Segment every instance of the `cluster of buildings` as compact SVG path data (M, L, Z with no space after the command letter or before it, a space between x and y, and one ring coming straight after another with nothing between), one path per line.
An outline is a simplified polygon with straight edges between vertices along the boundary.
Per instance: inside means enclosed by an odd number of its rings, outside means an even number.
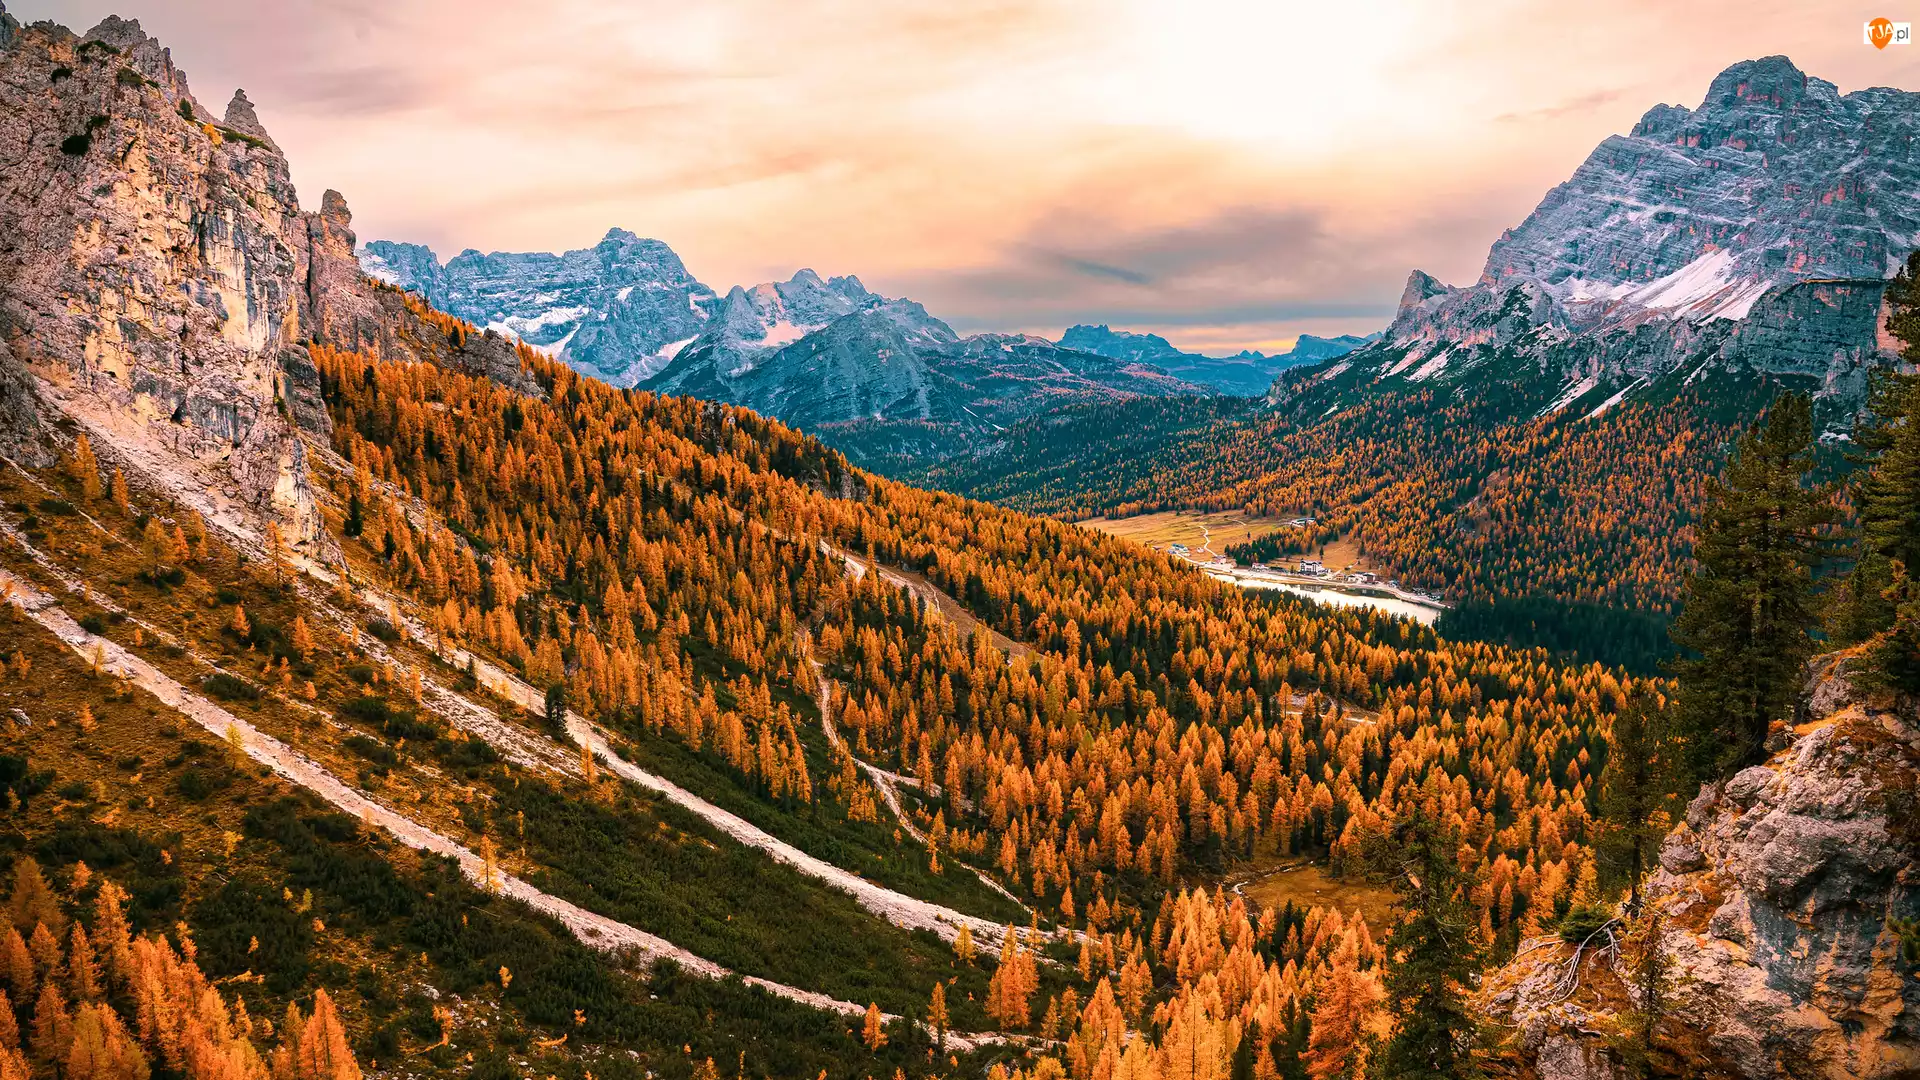
M1320 559L1301 559L1296 569L1273 566L1263 562L1253 562L1248 569L1256 573L1278 573L1319 578L1341 583L1362 586L1381 586L1398 591L1403 589L1398 579L1382 580L1378 574L1370 571L1338 572L1328 569ZM1198 564L1211 569L1226 570L1236 569L1238 564L1225 556L1216 556ZM1165 549L1171 554L1198 563L1193 551L1185 544L1169 543ZM1441 599L1438 594L1430 592L1413 592L1415 596L1438 603ZM1302 518L1294 521L1311 523L1314 519Z

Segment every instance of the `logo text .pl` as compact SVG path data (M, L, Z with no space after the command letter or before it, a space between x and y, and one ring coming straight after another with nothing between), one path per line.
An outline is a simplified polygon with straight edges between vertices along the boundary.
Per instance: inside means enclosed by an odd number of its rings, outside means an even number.
M1882 49L1890 45L1909 45L1912 41L1912 24L1908 22L1894 22L1885 18L1876 18L1864 24L1863 31L1864 43Z

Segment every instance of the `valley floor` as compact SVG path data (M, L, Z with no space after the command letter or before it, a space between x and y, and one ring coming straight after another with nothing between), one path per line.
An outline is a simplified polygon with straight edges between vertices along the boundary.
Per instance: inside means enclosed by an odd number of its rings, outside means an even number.
M1228 544L1247 542L1286 529L1290 519L1278 517L1252 517L1228 512L1173 510L1115 518L1103 517L1086 519L1078 522L1081 526L1160 549L1178 543L1203 557L1223 555Z

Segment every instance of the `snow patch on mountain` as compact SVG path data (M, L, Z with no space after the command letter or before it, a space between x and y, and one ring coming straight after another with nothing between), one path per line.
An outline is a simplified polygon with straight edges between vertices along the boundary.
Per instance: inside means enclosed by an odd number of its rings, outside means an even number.
M1427 360L1411 374L1407 376L1407 382L1418 383L1430 379L1444 371L1448 364L1450 350L1444 350Z
M364 251L360 253L359 260L363 271L370 277L383 283L405 288L408 283L406 278L379 255Z
M761 340L761 345L767 348L775 349L798 340L811 330L819 327L800 327L782 317L766 329L765 335Z
M1744 317L1770 284L1763 278L1744 279L1739 275L1737 260L1731 251L1716 249L1707 252L1675 271L1642 285L1629 281L1596 289L1582 279L1582 284L1595 299L1617 299L1643 308L1675 312L1679 316L1702 320L1720 318L1736 320Z
M574 324L593 310L584 304L575 306L551 308L532 317L514 316L488 324L487 328L525 340L529 338L539 336L550 327ZM566 335L571 337L573 330Z
M1670 373L1730 370L1807 378L1844 413L1859 407L1871 369L1894 362L1878 331L1884 284L1920 236L1920 159L1910 149L1920 137L1920 94L1881 87L1840 94L1832 83L1805 75L1784 56L1735 63L1714 79L1699 107L1655 106L1627 134L1604 139L1567 181L1550 190L1529 216L1493 243L1478 281L1452 288L1417 270L1411 273L1387 338L1358 360L1380 382L1396 374L1417 382L1426 357L1451 348L1447 364L1427 372L1426 380L1457 383L1483 370L1568 391L1540 414L1556 412L1597 385L1627 386L1625 400ZM1310 372L1273 390L1276 401L1331 376Z
M1419 362L1423 355L1418 349L1410 351L1385 371L1381 377L1388 378L1399 375L1410 367Z
M1559 412L1597 387L1599 382L1598 377L1590 375L1567 386L1556 399L1540 411L1539 416L1546 416Z
M544 352L555 359L564 361L568 345L578 333L578 327L573 327L563 337L552 343L544 345L533 345L532 347Z
M361 267L366 274L418 293L443 310L555 353L575 368L619 386L638 381L632 368L645 366L667 344L696 336L709 324L718 301L713 291L695 279L666 244L614 228L596 246L554 254L465 251L442 265L428 247L375 240L358 251Z
M1599 417L1626 398L1630 392L1644 384L1645 380L1641 378L1633 381L1614 393L1585 415L1584 419L1591 420Z

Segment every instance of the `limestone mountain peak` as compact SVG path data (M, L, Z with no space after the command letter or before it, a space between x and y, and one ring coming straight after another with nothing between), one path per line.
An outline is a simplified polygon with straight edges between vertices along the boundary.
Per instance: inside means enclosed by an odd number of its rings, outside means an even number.
M1580 404L1601 411L1675 373L1690 380L1708 369L1815 378L1836 416L1850 416L1864 398L1868 371L1889 361L1878 346L1877 317L1886 282L1920 234L1920 167L1908 149L1920 130L1920 94L1877 87L1841 95L1832 83L1807 75L1785 55L1733 63L1713 79L1697 108L1656 104L1625 134L1603 139L1567 181L1552 188L1526 218L1494 241L1477 282L1454 290L1417 271L1409 277L1389 338L1339 372L1350 382L1392 388L1407 379L1453 383L1531 371L1530 378L1562 385L1542 396L1550 412Z

